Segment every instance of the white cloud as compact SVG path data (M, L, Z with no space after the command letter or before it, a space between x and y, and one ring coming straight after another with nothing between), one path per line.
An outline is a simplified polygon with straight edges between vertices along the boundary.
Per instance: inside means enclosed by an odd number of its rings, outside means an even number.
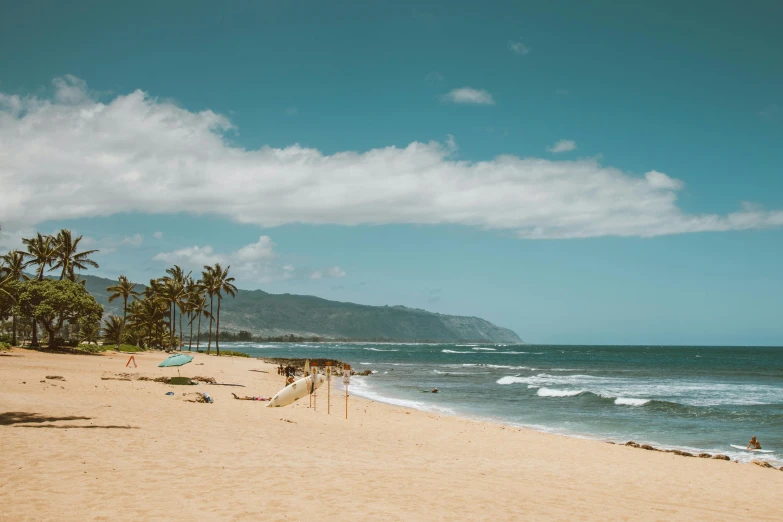
M571 140L560 140L552 146L546 149L550 152L555 153L567 152L575 150L577 147L575 141Z
M153 237L158 240L161 240L163 237L163 233L159 231L155 232L154 231Z
M492 96L488 91L475 89L468 87L464 87L455 89L444 95L442 100L460 104L469 104L494 105L495 102Z
M95 238L90 236L84 236L80 243L81 246L86 249L98 250L100 254L106 254L114 252L122 247L126 247L139 248L143 243L143 236L137 233L130 236L124 236L121 240L111 236L107 236L99 238ZM74 231L77 235L79 231Z
M231 275L246 282L267 282L293 278L294 267L290 265L278 266L273 262L277 256L274 250L274 244L269 236L260 236L258 241L244 246L232 253L218 253L209 245L188 247L169 252L161 252L154 256L153 260L165 262L170 265L177 264L188 270L192 270L196 273L200 273L204 265L213 265L220 262L224 267L231 266Z
M119 245L127 245L135 247L140 247L143 242L143 236L137 233L131 236L125 236L120 242L119 240Z
M783 212L745 208L729 215L684 213L677 205L677 193L684 183L656 170L641 177L607 166L592 158L564 161L506 155L484 161L458 161L447 144L415 142L402 148L392 146L360 152L346 151L327 154L297 145L279 148L244 149L233 145L223 134L233 126L227 118L209 111L191 112L170 102L149 97L140 91L118 96L104 104L93 99L85 89L82 97L69 90L51 100L0 94L0 125L0 224L8 231L24 230L45 221L102 216L124 212L186 212L225 216L236 221L268 227L291 223L355 225L372 224L454 224L489 229L511 230L521 238L562 238L608 236L645 236L783 226ZM200 251L192 255L215 256L215 252Z
M344 278L347 273L338 266L334 266L327 269L326 268L325 275L330 278Z
M346 272L338 266L334 266L323 270L314 271L310 274L310 278L316 280L327 278L332 279L340 279L346 277Z
M511 39L508 43L508 48L514 53L518 55L526 55L530 53L530 48L528 47L520 41L511 41Z

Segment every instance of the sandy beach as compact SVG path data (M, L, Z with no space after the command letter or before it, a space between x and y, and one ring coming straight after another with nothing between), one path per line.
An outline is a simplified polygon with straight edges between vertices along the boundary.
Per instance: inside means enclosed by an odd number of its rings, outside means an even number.
M136 353L137 368L125 368L128 354L109 353L102 356L62 355L15 349L0 358L0 520L323 520L327 519L382 520L776 520L782 519L783 472L748 464L685 457L412 410L351 396L349 418L345 420L343 393L333 388L331 416L327 414L326 388L319 390L317 412L310 408L306 399L286 408L266 408L264 402L234 400L231 395L272 396L283 384L274 367L254 359L195 355L195 360L182 368L182 376L202 376L245 386L175 386L140 380L113 380L125 373L155 377L177 375L176 368L157 368L165 353ZM195 392L208 392L214 399L213 405L186 401Z

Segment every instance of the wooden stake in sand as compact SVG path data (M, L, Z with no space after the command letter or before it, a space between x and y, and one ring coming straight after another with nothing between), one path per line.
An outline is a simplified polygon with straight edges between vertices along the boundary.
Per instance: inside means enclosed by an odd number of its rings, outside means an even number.
M129 359L125 366L127 368L131 362L133 363L134 367L137 367L137 365L135 361L135 358L132 354Z
M327 379L327 413L330 414L330 408L331 404L330 399L330 392L331 374L331 370L332 362L325 362Z
M313 407L314 411L317 411L317 389L315 386L317 375L317 363L313 363L311 366L312 376L312 387Z
M343 372L343 382L345 386L345 404L346 420L348 417L348 396L349 398L348 388L350 383L351 365L345 364Z

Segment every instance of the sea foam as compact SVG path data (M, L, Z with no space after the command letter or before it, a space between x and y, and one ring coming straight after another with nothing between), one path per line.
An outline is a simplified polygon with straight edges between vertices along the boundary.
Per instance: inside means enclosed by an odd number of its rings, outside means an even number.
M562 390L546 388L539 388L537 391L537 395L543 397L569 397L579 395L585 392L585 390Z

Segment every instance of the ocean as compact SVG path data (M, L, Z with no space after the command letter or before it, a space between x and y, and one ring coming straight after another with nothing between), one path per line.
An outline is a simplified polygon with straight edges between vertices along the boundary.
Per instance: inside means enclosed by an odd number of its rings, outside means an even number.
M634 441L659 447L698 452L722 453L743 462L758 458L783 466L783 347L564 346L481 344L275 343L222 343L222 348L245 352L254 357L334 358L352 364L356 371L371 369L374 375L352 378L350 393L374 400L434 412L488 420L553 433L618 442ZM776 450L773 454L760 455L733 449L729 444L744 445L755 434L765 449ZM341 379L332 382L341 389Z

